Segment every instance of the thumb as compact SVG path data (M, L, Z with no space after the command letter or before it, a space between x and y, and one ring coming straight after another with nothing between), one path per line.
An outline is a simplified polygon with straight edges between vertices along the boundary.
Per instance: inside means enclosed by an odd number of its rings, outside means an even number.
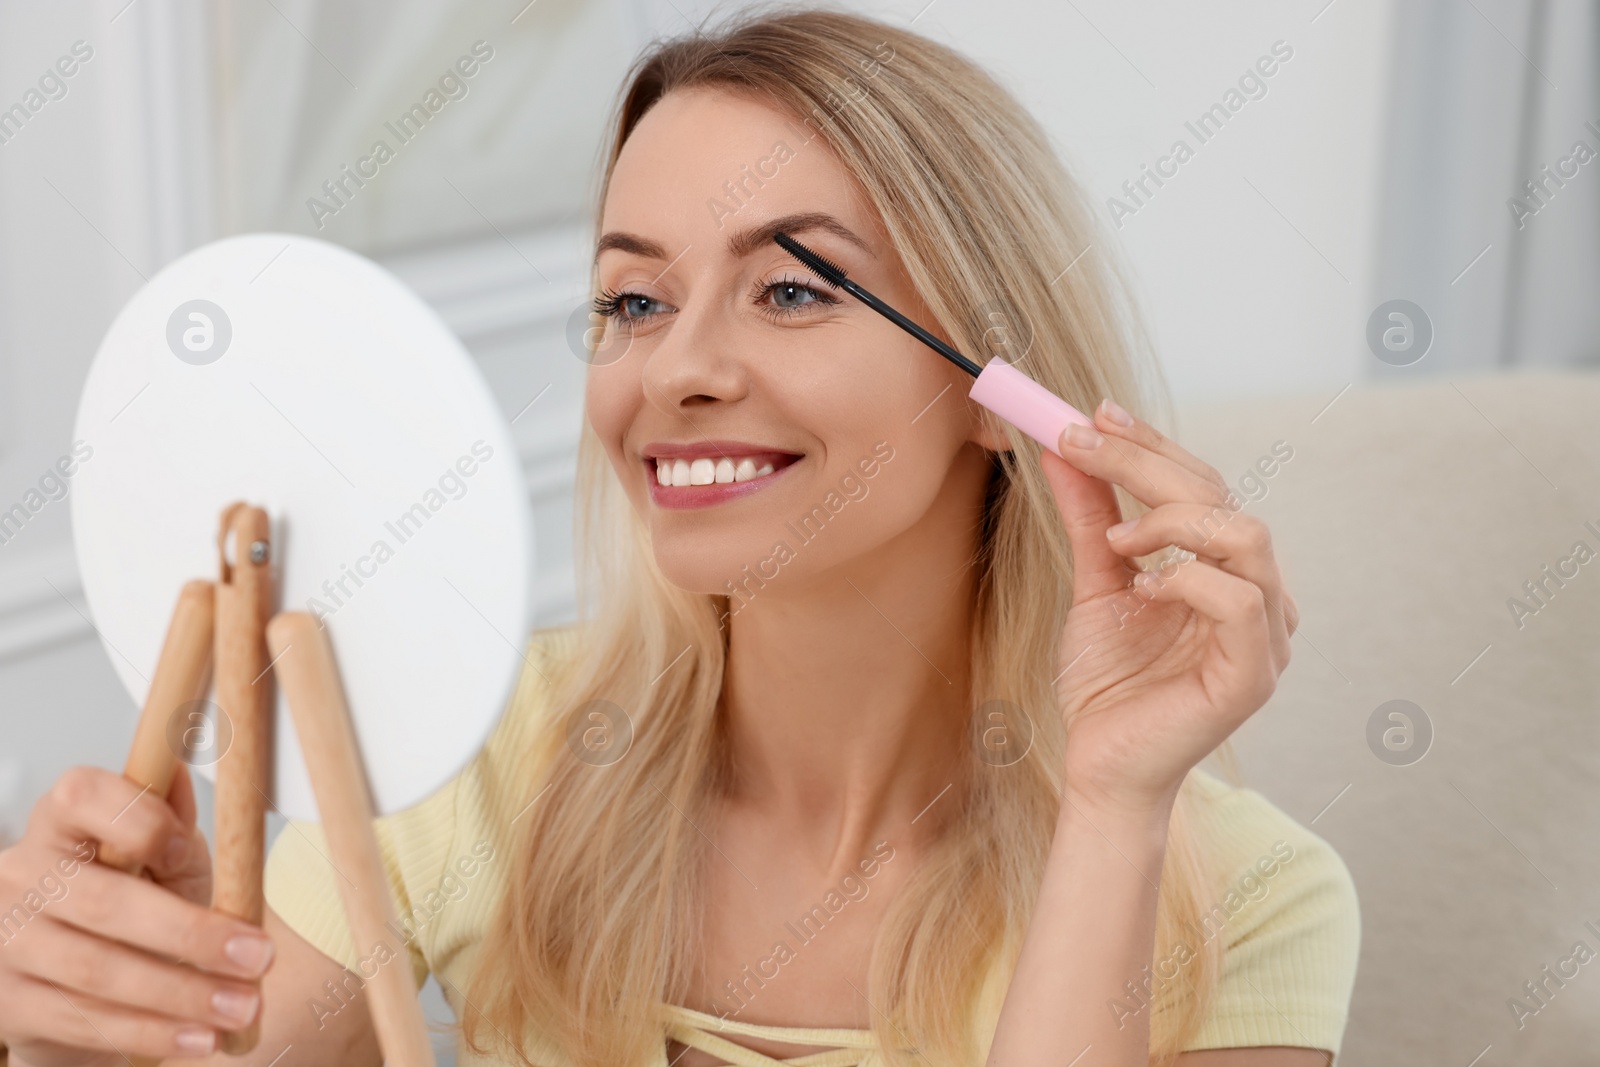
M1102 594L1124 591L1133 573L1127 561L1110 547L1105 530L1121 521L1120 507L1113 488L1108 482L1085 473L1049 450L1040 450L1043 474L1050 486L1069 539L1073 558L1073 603L1082 603Z

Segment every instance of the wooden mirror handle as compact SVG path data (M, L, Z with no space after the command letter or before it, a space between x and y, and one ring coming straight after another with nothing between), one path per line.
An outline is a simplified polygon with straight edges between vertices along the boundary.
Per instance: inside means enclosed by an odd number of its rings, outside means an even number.
M217 766L214 818L215 843L213 909L260 927L264 917L265 818L271 761L272 683L264 631L272 610L270 528L266 511L237 502L224 511L220 543L222 579L215 588L215 701L220 721L218 741L223 747ZM220 1032L219 1049L235 1056L253 1049L259 1040L260 1015L244 1029Z

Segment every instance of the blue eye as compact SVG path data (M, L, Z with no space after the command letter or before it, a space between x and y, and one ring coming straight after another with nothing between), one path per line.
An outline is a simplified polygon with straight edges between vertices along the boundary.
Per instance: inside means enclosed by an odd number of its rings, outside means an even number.
M592 312L615 320L622 329L631 329L642 319L650 316L646 314L635 314L632 309L642 303L646 305L660 303L645 295L630 291L616 292L607 289L593 301Z
M837 305L841 299L796 279L786 277L780 280L764 283L758 280L752 288L750 295L763 314L774 320L805 314L808 307ZM663 302L634 291L614 291L607 288L592 303L592 313L614 320L620 329L631 330L660 313L648 310L652 306L667 306ZM769 303L767 297L777 295L780 301L795 301L788 303Z
M797 280L786 277L781 280L765 284L758 282L753 291L753 298L765 314L774 319L800 313L808 306L837 304L840 300L820 290ZM771 294L784 294L788 298L801 294L808 294L812 299L796 304L767 304L764 299Z

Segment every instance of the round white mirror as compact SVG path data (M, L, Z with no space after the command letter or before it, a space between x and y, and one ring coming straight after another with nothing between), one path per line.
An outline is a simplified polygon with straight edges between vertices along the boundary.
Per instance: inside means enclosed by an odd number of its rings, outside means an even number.
M238 499L266 509L272 520L276 609L314 611L328 630L379 814L407 807L440 787L477 752L494 726L515 683L532 620L533 518L509 426L469 354L436 314L401 282L369 260L325 241L262 232L228 238L191 251L156 274L121 310L96 353L80 401L74 436L88 453L75 477L71 508L74 540L92 618L116 670L137 704L142 706L180 587L190 578L218 579L217 534L222 508ZM317 819L317 807L282 691L277 696L272 804L287 817ZM210 779L225 729L213 729L210 745L189 739L186 761Z

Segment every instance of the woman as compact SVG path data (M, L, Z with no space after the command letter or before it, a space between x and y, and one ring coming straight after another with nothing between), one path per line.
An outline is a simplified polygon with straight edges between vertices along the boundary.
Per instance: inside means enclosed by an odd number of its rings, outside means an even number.
M291 825L269 858L267 932L278 954L252 1000L257 969L229 963L220 946L248 929L204 912L205 848L163 867L157 840L193 819L186 778L166 806L107 772L76 771L41 804L37 830L0 868L18 872L82 835L145 850L163 890L97 867L79 913L63 907L23 962L3 961L0 1019L30 1064L111 1062L75 1048L177 1055L184 1025L204 1053L216 1031L263 1012L257 1063L294 1048L310 1062L378 1063L359 978L394 959L436 974L464 1026L463 1063L750 1065L842 1047L826 1064L1228 1064L1268 1067L1328 1063L1344 1027L1359 935L1354 887L1333 850L1259 796L1192 769L1270 696L1298 618L1260 519L1244 513L1216 471L1107 398L1142 411L1139 335L1083 201L1033 121L986 75L951 51L899 28L843 13L749 14L716 34L658 45L635 66L615 117L600 199L595 281L607 328L590 357L579 476L584 622L535 633L515 699L483 753L440 793L379 823L401 922L394 945L351 945L316 826ZM965 374L854 299L827 286L771 240L787 230L892 304L973 356L1003 355L1095 419L1062 442L1063 461L965 399ZM1142 578L1139 563L1171 545L1182 556ZM231 1019L206 999L218 987L240 995ZM161 962L112 938L217 972Z

